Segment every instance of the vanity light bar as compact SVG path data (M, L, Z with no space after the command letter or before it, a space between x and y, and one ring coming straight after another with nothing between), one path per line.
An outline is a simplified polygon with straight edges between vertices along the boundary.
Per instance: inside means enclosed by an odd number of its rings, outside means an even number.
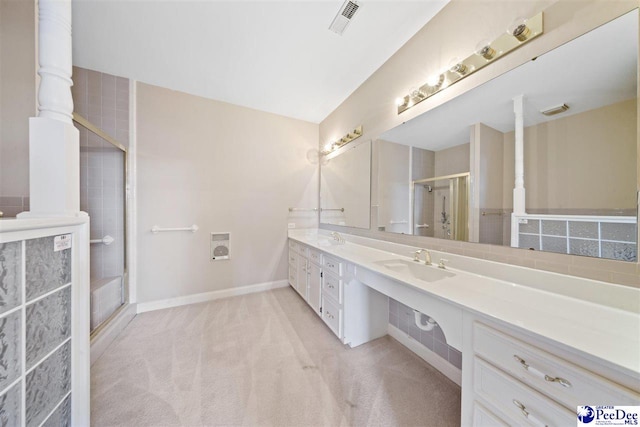
M528 19L518 19L509 27L508 31L500 36L492 42L488 43L481 42L476 51L471 55L462 61L456 62L447 70L431 78L424 84L403 97L397 100L397 113L400 114L451 85L484 67L494 61L534 39L543 33L543 13L541 12Z
M325 146L321 152L322 156L328 154L337 149L362 136L363 132L363 126L361 125L356 127L353 131L347 134L338 140L334 142L329 143Z

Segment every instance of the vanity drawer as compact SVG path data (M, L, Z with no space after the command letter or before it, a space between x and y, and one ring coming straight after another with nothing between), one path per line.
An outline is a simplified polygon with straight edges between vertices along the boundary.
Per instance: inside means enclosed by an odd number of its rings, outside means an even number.
M298 259L298 254L290 250L288 255L289 261L289 265L296 267Z
M473 425L480 427L509 427L507 424L480 404L474 401L473 412Z
M334 301L327 297L323 295L322 302L322 318L324 321L339 339L342 339L341 334L342 311L339 307Z
M289 267L289 274L288 281L291 286L295 288L297 288L297 270L295 267L290 264Z
M323 272L323 278L322 285L323 293L329 296L340 305L342 304L342 281L336 276L328 272Z
M344 268L343 263L336 258L324 254L322 266L324 271L328 271L338 276L342 276L343 268Z
M300 244L297 242L292 240L288 240L288 244L290 251L297 251Z
M308 251L308 256L309 260L319 266L323 265L322 264L322 252L319 251L315 249L309 248Z
M640 401L640 395L628 389L533 346L479 323L475 323L473 344L475 353L490 362L569 408L573 409L580 405L588 404L609 405L638 405Z
M511 377L503 373L478 357L474 357L474 392L485 400L497 411L504 413L507 417L516 420L516 424L524 425L529 424L536 426L564 426L575 425L576 420L574 411L569 411L548 398L528 387Z

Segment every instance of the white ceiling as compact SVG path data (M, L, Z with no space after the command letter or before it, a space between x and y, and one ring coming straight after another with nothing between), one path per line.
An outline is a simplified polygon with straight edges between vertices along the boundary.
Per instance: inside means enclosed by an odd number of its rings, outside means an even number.
M637 12L633 11L541 56L466 93L383 134L379 138L389 141L436 151L453 146L469 142L471 124L483 123L502 132L514 131L513 97L524 94L525 127L568 116L637 97L638 24ZM540 111L565 103L571 108L567 112L554 116L543 116Z
M318 123L329 114L442 8L450 0L393 1L361 0L359 10L341 37L327 29L344 1L316 1L207 1L175 0L171 1L133 0L73 0L73 61L75 65L242 106Z

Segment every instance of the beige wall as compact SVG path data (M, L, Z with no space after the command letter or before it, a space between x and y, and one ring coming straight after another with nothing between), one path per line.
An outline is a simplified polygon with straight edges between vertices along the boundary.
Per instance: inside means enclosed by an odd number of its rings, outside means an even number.
M139 303L278 280L287 279L286 233L288 222L296 221L299 225L316 226L317 221L312 215L291 220L288 216L288 207L317 207L317 166L309 163L306 156L308 150L317 147L318 125L198 97L144 84L137 84L137 177L138 277L137 290ZM215 262L209 260L210 232L231 232L231 260ZM183 232L153 234L149 231L153 225L168 227L182 227L196 224L201 228L197 233Z
M322 162L321 168L320 199L321 212L320 221L329 224L347 225L360 228L370 228L371 182L371 165L372 141L360 140L345 146L329 155Z
M636 202L637 116L636 109L637 101L633 99L574 115L525 128L524 139L526 206L528 212L541 213L551 209L556 213L574 209L591 210L604 213L609 210L635 210ZM514 132L505 133L504 157L504 177L505 209L512 206L514 175Z
M453 0L397 52L320 124L320 145L324 144L360 124L364 127L364 137L374 139L383 132L425 112L505 72L633 9L638 7L638 0L619 1L603 0L533 0L527 1L491 0L479 1ZM438 248L471 256L626 284L640 286L640 264L633 264L547 253L525 254L518 250L504 247L445 241L426 238L400 236L388 233L346 229L358 234L416 244L423 247ZM517 16L530 16L544 10L544 34L510 54L400 115L396 113L395 100L409 92L411 88L423 83L428 76L447 67L453 57L468 57L480 40L496 38ZM330 229L345 230L339 227L325 226Z
M36 115L36 33L35 2L31 0L0 0L0 196L29 196L28 170L28 118Z
M410 147L378 139L375 146L378 151L378 169L377 178L374 174L373 179L377 179L378 197L378 226L385 227L386 231L398 233L411 233L409 215L411 206L410 201L410 184L411 180Z

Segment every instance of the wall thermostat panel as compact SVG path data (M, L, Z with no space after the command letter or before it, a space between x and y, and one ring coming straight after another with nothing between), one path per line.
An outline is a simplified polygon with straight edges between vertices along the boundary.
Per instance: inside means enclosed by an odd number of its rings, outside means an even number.
M226 260L230 259L229 243L230 241L230 233L211 233L211 259L215 261L222 260Z

